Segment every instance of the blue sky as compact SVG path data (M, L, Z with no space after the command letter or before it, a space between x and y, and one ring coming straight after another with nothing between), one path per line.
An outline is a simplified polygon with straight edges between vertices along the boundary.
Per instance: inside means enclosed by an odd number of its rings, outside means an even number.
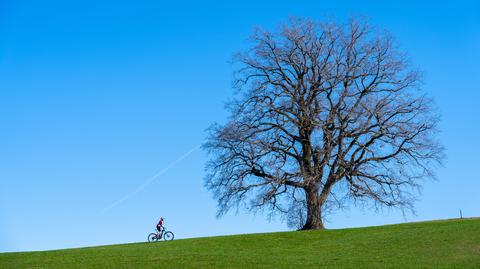
M277 219L268 221L264 216L233 212L220 219L215 219L216 203L203 185L205 153L198 149L168 170L135 195L105 212L111 204L133 192L147 180L203 141L206 129L211 123L224 121L227 115L223 104L232 96L231 81L233 68L229 62L233 53L246 47L246 39L256 25L271 29L291 16L344 21L350 16L367 15L373 24L389 30L425 74L425 90L435 98L442 115L440 139L447 149L446 166L438 170L439 182L426 182L417 205L417 216L407 214L405 219L400 211L373 212L352 207L329 217L327 228L338 228L456 217L461 208L466 216L480 216L480 177L477 173L480 125L480 89L478 81L480 77L480 5L475 1L388 1L237 1L231 5L220 1L164 1L10 1L2 0L0 7L0 251L39 250L127 242L144 241L160 215L166 217L166 226L180 238L230 234L288 230L287 226Z

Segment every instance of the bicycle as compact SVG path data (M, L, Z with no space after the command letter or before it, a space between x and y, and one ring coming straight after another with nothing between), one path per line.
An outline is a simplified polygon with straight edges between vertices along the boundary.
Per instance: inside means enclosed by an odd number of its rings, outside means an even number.
M148 236L148 242L155 242L161 240L162 238L166 241L170 241L174 239L174 235L173 232L169 231L165 231L167 230L164 228L160 231L157 230L155 233L150 233Z

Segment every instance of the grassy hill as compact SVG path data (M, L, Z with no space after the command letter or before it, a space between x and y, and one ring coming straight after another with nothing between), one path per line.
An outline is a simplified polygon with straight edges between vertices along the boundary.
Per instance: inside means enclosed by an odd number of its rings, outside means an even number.
M480 268L480 219L447 220L361 228L318 231L285 232L275 233L241 235L177 240L169 242L147 243L140 243L73 249L38 252L6 253L0 254L0 268Z

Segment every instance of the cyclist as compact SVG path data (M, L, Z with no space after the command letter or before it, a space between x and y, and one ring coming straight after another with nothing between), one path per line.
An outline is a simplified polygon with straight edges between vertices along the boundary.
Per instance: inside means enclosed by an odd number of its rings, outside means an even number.
M160 232L161 232L163 228L164 219L162 216L156 226L157 231Z

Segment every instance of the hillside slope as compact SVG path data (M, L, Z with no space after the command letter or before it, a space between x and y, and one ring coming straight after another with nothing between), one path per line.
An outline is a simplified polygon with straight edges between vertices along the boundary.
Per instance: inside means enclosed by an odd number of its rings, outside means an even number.
M480 268L480 219L447 220L350 229L270 233L177 240L169 242L128 244L64 250L37 252L7 253L0 254L0 268Z

